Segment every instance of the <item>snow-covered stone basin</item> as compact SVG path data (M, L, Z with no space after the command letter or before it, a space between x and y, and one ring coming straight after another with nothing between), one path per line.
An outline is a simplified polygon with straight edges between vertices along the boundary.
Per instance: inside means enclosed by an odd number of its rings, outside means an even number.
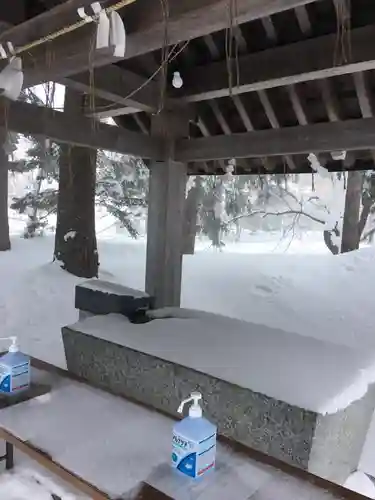
M341 482L357 464L375 403L372 385L375 379L375 352L359 350L284 331L198 311L177 309L150 312L155 319L149 323L136 325L119 315L98 316L86 319L64 329L63 336L68 368L89 380L173 414L180 400L192 390L199 388L205 397L207 416L218 423L220 432L238 441L304 468Z

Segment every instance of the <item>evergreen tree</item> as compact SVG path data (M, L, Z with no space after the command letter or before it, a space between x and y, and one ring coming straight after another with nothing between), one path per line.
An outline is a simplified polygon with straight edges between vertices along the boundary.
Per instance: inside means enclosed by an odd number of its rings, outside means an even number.
M58 181L58 166L59 146L48 139L41 139L29 138L31 145L27 151L25 160L19 163L18 171L23 173L32 172L34 175L30 188L22 197L15 197L11 206L12 209L17 210L20 214L27 213L28 219L24 232L24 238L31 238L43 230L47 224L48 216L56 212L57 208L57 198L58 190L52 186L53 181Z
M133 238L138 238L139 232L136 223L137 219L145 218L146 214L148 189L148 170L141 159L123 155L99 151L97 162L98 171L97 180L97 202L100 206L105 207L108 213L115 217Z

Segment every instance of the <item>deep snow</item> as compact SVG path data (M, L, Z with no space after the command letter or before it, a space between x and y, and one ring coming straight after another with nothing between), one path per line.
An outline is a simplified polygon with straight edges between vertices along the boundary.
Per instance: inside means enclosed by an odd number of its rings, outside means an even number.
M185 307L202 309L336 343L375 352L372 315L373 308L372 285L375 279L375 251L369 247L345 256L334 257L326 253L324 247L315 239L294 241L285 255L277 240L261 241L258 236L253 243L249 241L238 245L228 245L224 252L218 252L201 245L196 255L185 257L183 275L183 303ZM60 327L77 321L77 313L74 308L74 287L80 280L62 271L56 263L52 264L53 236L30 240L14 238L12 251L0 255L0 319L2 326L2 336L18 335L22 348L31 354L61 366L65 366ZM98 242L103 279L116 281L130 287L144 289L145 250L144 240L136 242L110 232L104 232Z

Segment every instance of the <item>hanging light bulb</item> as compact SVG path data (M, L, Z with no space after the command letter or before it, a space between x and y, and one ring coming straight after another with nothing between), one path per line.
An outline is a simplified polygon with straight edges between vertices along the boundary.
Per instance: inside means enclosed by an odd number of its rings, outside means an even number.
M173 77L172 84L174 88L179 89L183 86L183 82L182 78L180 74L180 72L176 71L175 73L174 71Z

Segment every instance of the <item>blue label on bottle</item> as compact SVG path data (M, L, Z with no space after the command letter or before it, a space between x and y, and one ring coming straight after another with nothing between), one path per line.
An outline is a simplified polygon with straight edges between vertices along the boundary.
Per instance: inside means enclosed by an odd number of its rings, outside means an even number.
M0 391L4 393L10 393L11 391L11 379L10 375L6 375L8 376L3 377L0 382Z
M196 474L196 453L192 453L184 457L179 463L177 467L178 470L188 476L194 478Z

